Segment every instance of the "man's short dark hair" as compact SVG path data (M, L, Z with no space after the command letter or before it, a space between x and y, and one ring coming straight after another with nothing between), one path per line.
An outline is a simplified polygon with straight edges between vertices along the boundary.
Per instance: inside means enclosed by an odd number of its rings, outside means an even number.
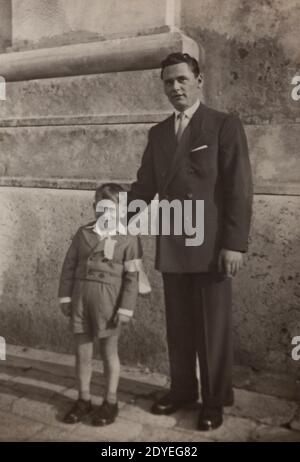
M198 77L200 73L199 65L197 60L193 57L186 53L176 52L178 53L172 53L167 56L161 63L161 78L163 78L163 72L166 67L173 65L182 63L186 63L189 66L195 77Z
M108 199L113 201L114 202L118 203L119 201L119 194L120 192L124 192L124 190L122 186L116 183L104 183L96 189L95 194L95 198L96 202L97 202L103 199Z

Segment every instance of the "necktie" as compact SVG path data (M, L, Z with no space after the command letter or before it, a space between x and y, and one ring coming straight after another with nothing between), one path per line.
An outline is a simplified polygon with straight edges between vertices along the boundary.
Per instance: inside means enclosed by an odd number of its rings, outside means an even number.
M177 132L176 135L177 142L179 142L185 128L184 123L185 113L183 112L181 112L177 117L179 121L178 126Z

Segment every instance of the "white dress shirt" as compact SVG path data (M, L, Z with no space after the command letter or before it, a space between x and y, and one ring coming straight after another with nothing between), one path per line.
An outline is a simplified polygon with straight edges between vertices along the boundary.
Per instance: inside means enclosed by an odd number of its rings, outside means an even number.
M184 111L181 112L177 110L175 110L175 133L176 135L179 127L179 125L180 121L178 117L179 115L183 113L183 121L182 119L183 128L185 129L189 123L192 117L200 106L200 100L198 99L192 106Z

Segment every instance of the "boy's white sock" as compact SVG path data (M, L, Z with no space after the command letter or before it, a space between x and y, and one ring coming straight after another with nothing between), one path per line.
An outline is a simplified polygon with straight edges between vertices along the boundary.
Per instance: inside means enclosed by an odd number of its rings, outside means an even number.
M106 401L111 404L116 404L117 402L117 397L116 393L114 393L108 392L106 395Z
M85 401L89 401L91 400L91 396L89 391L80 391L79 394L79 399L81 399Z

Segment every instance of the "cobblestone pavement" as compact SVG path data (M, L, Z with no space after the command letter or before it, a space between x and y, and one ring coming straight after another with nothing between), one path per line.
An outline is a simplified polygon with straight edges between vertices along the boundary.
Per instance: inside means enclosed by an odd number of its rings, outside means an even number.
M197 405L180 411L171 416L154 416L149 411L153 398L161 394L168 385L167 377L159 374L154 374L145 368L135 368L123 367L119 396L120 412L119 417L114 424L103 428L95 428L90 425L89 421L71 426L62 423L62 417L77 396L75 385L73 364L75 359L71 356L9 345L7 349L7 360L0 363L0 441L94 441L123 442L127 441L158 442L185 442L230 441L238 442L255 441L283 441L300 442L300 388L299 381L288 379L279 375L237 367L234 374L235 390L235 405L225 410L224 424L217 430L205 433L196 430L197 416ZM101 362L96 360L92 386L92 400L96 406L101 403L104 387Z

